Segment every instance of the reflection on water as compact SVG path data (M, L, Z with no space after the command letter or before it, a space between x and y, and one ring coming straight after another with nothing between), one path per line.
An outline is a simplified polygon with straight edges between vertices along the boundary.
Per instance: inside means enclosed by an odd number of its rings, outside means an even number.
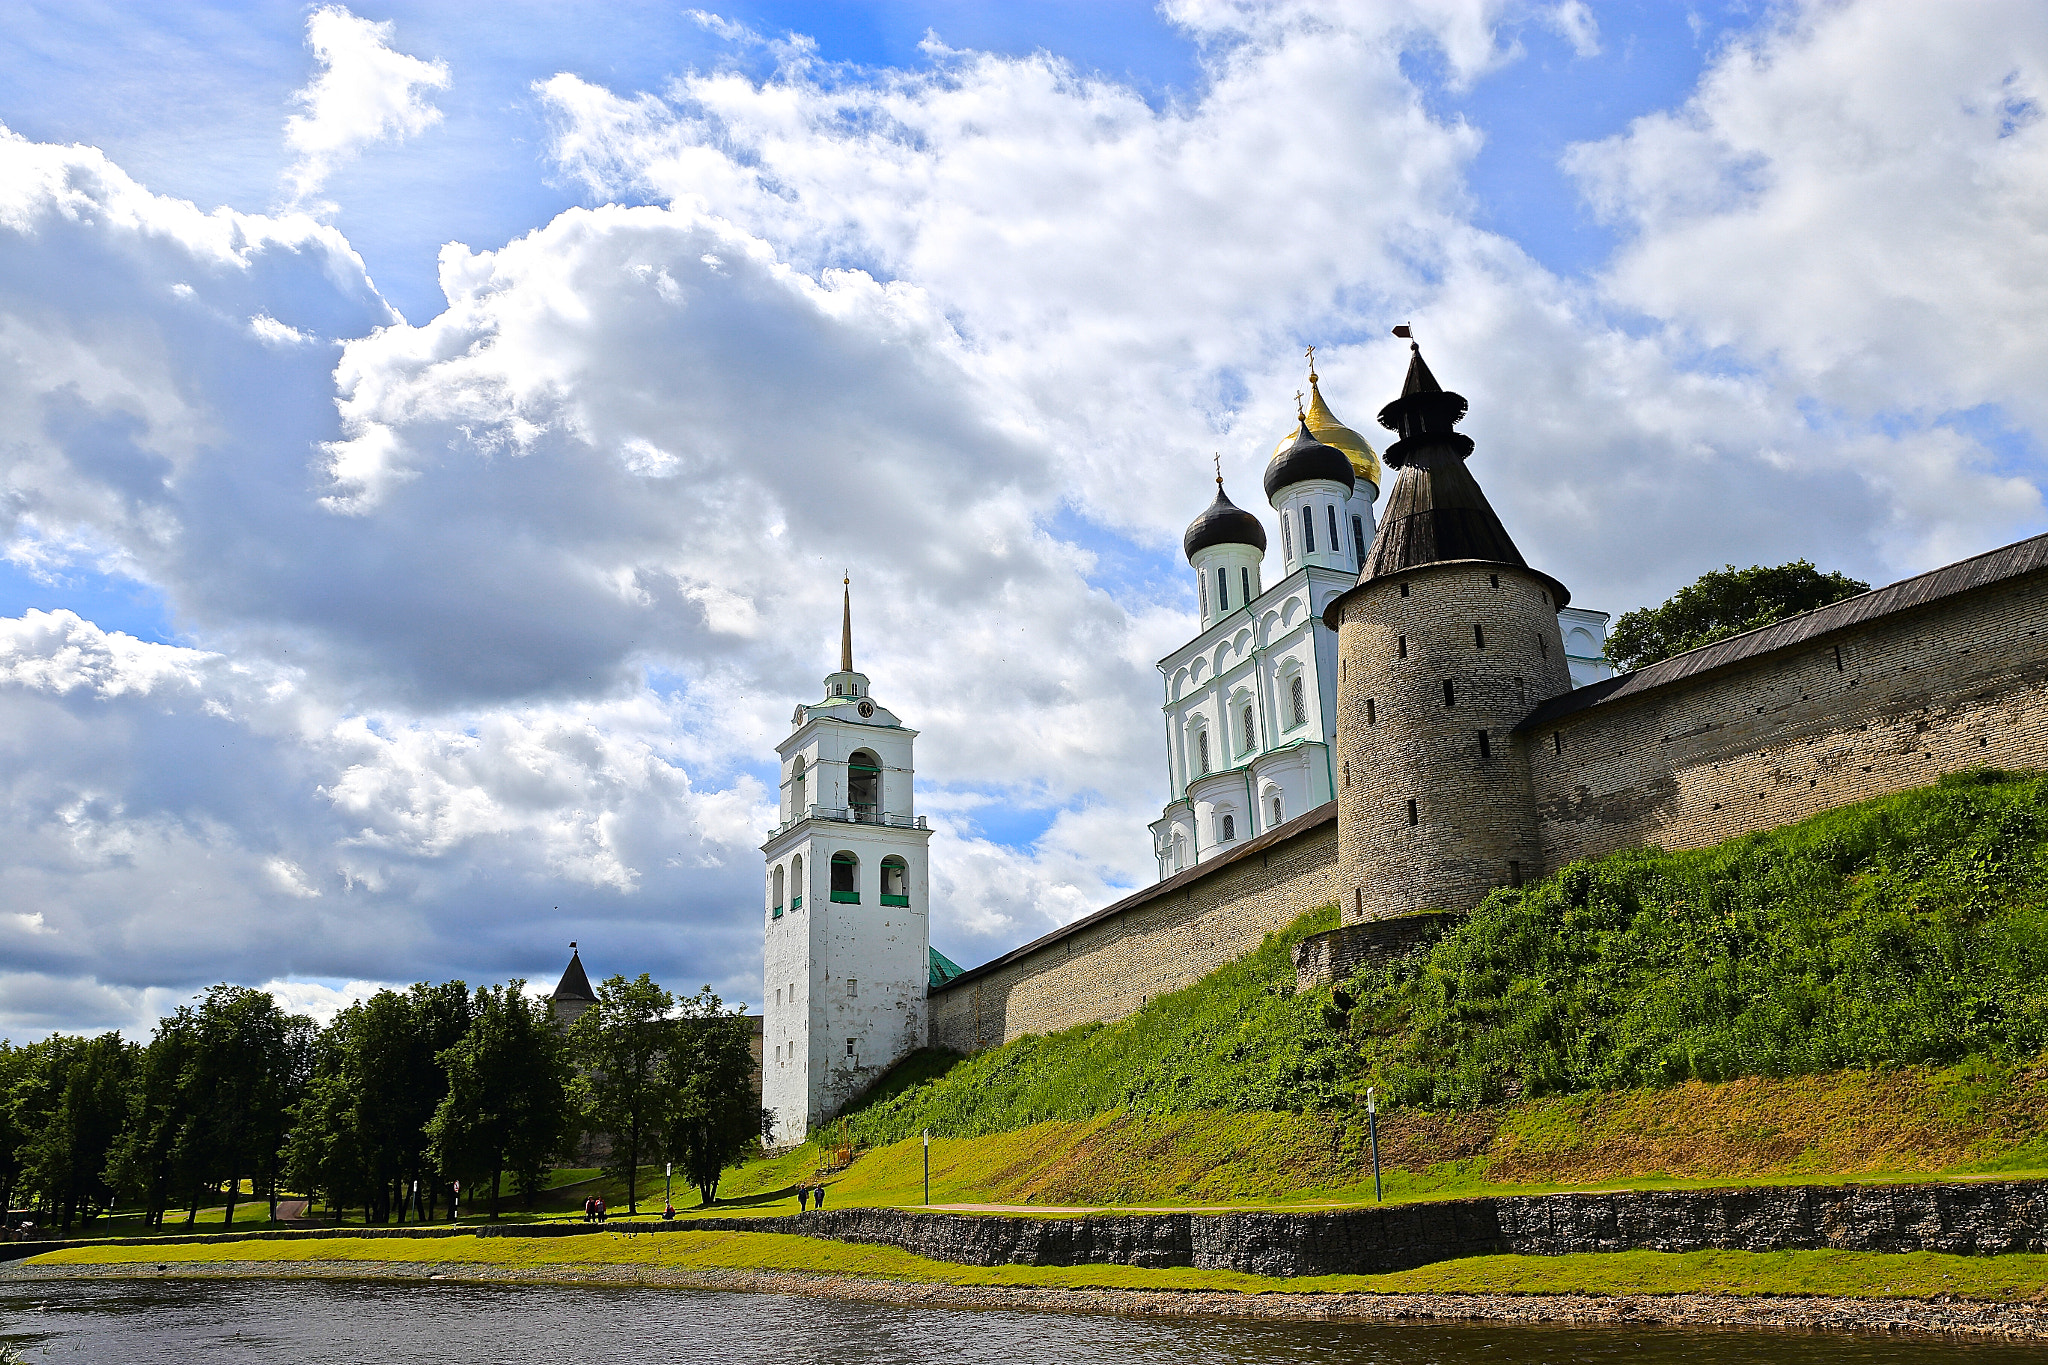
M1715 1365L2040 1365L2041 1346L1838 1334L1677 1329L1294 1323L1167 1319L882 1306L770 1295L643 1289L611 1290L405 1282L165 1281L0 1284L0 1338L25 1348L30 1361L212 1363L488 1362L492 1365L601 1365L605 1362L709 1362L778 1365L1001 1361L1051 1365L1143 1365L1194 1362L1366 1362L1372 1365L1633 1365L1697 1360L1709 1352Z

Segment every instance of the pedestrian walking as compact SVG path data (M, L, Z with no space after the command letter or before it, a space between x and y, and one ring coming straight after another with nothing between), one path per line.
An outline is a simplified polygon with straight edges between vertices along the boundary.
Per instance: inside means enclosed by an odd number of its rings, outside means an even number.
M797 1196L799 1201L800 1213L808 1210L809 1187L798 1185L797 1190Z
M813 1190L813 1195L815 1206L821 1212L825 1201L825 1186L821 1184Z
M600 1196L594 1196L595 1217L597 1222L601 1223L605 1222L607 1217L605 1200Z
M586 1198L583 1211L583 1221L590 1222L595 1220L596 1201L594 1195Z

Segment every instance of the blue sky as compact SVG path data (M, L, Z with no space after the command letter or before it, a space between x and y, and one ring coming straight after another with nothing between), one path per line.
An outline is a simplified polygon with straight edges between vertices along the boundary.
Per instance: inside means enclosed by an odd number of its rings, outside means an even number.
M1540 3L948 3L669 5L163 6L0 2L0 396L14 413L0 472L0 788L16 831L0 874L0 1031L137 1024L220 975L270 984L321 1010L376 981L553 973L561 942L632 944L625 967L746 995L758 972L758 853L776 738L829 663L840 570L853 571L862 659L882 697L920 731L920 791L936 821L933 941L961 963L1000 953L1151 875L1145 826L1165 797L1155 660L1192 629L1192 586L1176 547L1218 451L1233 492L1252 493L1314 342L1331 404L1362 431L1400 374L1391 323L1414 321L1441 376L1471 397L1477 471L1527 555L1608 611L1654 602L1710 566L1805 557L1882 581L2042 530L2043 17L2028 5Z

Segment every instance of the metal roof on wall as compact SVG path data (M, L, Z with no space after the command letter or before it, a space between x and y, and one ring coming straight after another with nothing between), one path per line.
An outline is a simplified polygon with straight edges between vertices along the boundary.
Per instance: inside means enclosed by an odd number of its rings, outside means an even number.
M1597 706L1643 695L1649 691L1771 653L1811 642L1823 636L2048 569L2048 534L2043 534L1720 641L1693 649L1627 674L1579 688L1539 705L1516 729L1527 730Z

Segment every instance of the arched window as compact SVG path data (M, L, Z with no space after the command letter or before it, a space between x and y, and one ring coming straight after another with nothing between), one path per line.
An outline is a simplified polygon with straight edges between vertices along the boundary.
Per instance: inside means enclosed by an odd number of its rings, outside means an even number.
M798 854L791 860L790 887L791 894L790 909L795 912L803 908L804 879L804 861L802 855Z
M858 858L850 852L843 851L834 854L830 860L830 902L860 904L858 887Z
M1220 842L1228 843L1235 839L1234 814L1226 812L1220 816Z
M1249 567L1241 567L1241 577L1242 597L1244 604L1249 605L1253 599L1253 595L1249 571Z
M1249 754L1255 750L1257 745L1254 711L1250 704L1246 704L1242 710L1241 716L1244 751Z
M880 903L886 906L907 906L909 902L907 886L907 865L903 857L891 856L883 859L880 865Z
M1205 728L1197 732L1197 748L1198 776L1207 776L1211 770L1211 765L1209 737Z
M1303 505L1300 510L1303 529L1303 554L1312 554L1316 552L1315 530L1311 507Z
M1291 531L1291 522L1283 516L1281 522L1283 533L1283 555L1285 559L1291 561L1294 555Z
M1335 553L1341 552L1341 537L1339 531L1338 515L1334 503L1326 506L1329 527L1331 551Z
M1208 587L1206 576L1199 576L1198 583L1200 602L1200 612L1206 618L1210 612Z
M1307 716L1305 693L1305 679L1298 671L1290 680L1290 698L1292 713L1292 726L1300 726L1306 723Z
M1217 607L1219 612L1229 610L1229 602L1227 568L1219 565L1216 569L1217 591Z
M1183 834L1175 833L1173 844L1173 852L1174 870L1178 871L1184 869L1186 862L1186 840Z
M783 912L785 896L785 869L777 864L772 873L772 909L774 917L780 917Z
M807 813L806 790L806 771L804 757L800 754L794 758L792 765L791 792L791 819L803 819Z
M1276 827L1284 822L1284 810L1282 797L1276 795L1272 799L1272 822Z
M881 769L878 758L870 751L863 749L855 752L848 760L848 801L854 821L878 822L881 808Z
M1365 545L1361 517L1354 515L1351 519L1352 531L1354 546L1354 557L1362 567Z

